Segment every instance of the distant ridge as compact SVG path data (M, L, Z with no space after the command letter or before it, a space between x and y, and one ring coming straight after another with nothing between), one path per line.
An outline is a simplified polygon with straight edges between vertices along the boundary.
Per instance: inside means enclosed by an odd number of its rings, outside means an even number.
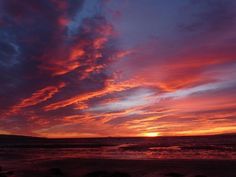
M104 139L121 138L156 138L173 137L203 137L220 136L236 136L236 133L222 133L224 134L207 135L201 135L183 136L166 136L148 137L116 137L87 137L89 138L84 137L80 138L81 137L75 138L51 138L41 137L33 136L19 135L1 134L0 135L0 142L7 140L12 141L22 140L26 141L33 140L40 140L61 139L96 139L96 138L100 139Z
M226 133L222 134L217 134L213 136L236 136L236 133Z
M85 138L47 138L27 136L17 135L0 135L0 148L42 148L46 149L59 148L98 148L103 147L120 145L126 143L137 143L137 145L129 147L127 150L145 150L150 147L150 143L153 147L158 146L162 146L166 147L171 141L175 146L175 142L184 142L183 148L189 148L189 145L185 145L186 142L190 142L201 143L195 147L190 148L213 148L207 145L202 145L202 142L208 143L209 141L216 144L221 144L227 142L231 144L235 144L234 141L236 137L236 133L231 133L229 134L212 135L204 136L178 136L160 137L162 136L156 137L119 137ZM143 145L144 141L148 144ZM167 144L164 142L169 142ZM162 145L160 144L162 141ZM140 145L141 142L141 147Z
M31 136L19 135L2 134L0 134L0 137L1 139L6 138L11 138L15 139L13 138L27 139L33 139L37 138L42 139L46 139L42 137Z
M0 143L16 142L14 143L28 142L37 141L46 139L47 138L37 137L30 136L18 135L12 135L0 134Z

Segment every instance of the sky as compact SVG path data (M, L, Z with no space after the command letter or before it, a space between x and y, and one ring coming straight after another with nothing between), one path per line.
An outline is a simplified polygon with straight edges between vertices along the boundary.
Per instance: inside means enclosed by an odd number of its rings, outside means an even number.
M0 0L0 134L15 134L48 137L97 137L138 136L159 136L206 135L236 132L236 4L235 0L87 0L42 0L38 1L28 0Z

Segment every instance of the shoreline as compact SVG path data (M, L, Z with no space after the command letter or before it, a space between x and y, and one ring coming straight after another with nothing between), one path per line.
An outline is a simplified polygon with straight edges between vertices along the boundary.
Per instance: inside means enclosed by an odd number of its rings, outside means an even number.
M124 160L116 159L118 160L110 159L92 159L70 158L66 158L68 159L52 160L37 162L35 162L26 167L20 167L15 170L16 177L36 177L49 176L56 177L55 175L51 174L53 170L64 174L64 176L69 177L84 177L88 174L93 173L94 177L104 177L102 176L96 176L96 173L100 172L107 173L123 173L127 174L131 177L163 177L169 174L176 175L178 174L183 176L190 177L198 177L199 175L203 177L235 177L236 171L236 160L215 160L211 159L207 160L197 159L193 160L187 159L174 159L141 160Z

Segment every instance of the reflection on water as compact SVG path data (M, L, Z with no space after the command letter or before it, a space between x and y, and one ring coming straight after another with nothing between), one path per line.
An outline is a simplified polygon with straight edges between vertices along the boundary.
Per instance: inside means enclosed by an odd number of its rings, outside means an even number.
M111 138L89 139L72 139L42 140L23 142L4 142L0 144L0 163L4 161L4 163L18 163L19 161L22 163L30 163L41 160L50 160L68 158L97 158L120 159L236 159L236 136L228 136L224 137L182 137L148 138Z

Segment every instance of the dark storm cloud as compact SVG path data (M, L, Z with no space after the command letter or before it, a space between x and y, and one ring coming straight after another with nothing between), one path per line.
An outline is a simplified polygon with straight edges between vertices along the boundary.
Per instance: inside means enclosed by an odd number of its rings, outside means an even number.
M210 0L198 1L192 0L194 1L190 1L189 5L185 7L185 13L188 13L190 17L191 17L195 20L186 24L179 24L180 28L186 32L199 32L203 33L202 35L205 33L213 33L224 32L228 30L230 30L235 27L236 23L236 14L235 10L236 4L234 1L230 0L223 1L217 0ZM196 8L199 8L199 10L195 11Z
M1 1L1 19L4 23L1 27L1 41L5 46L5 48L1 47L1 53L5 53L5 55L1 57L1 77L1 91L5 106L9 106L5 102L14 102L20 98L28 95L34 91L47 85L50 80L47 76L43 76L38 69L39 60L38 59L46 50L48 42L52 40L55 33L57 33L59 26L57 20L60 13L51 1L30 1L26 0L21 2L12 0L10 1ZM12 100L9 99L13 92L18 92ZM10 48L13 52L9 53ZM8 50L4 49L8 46Z
M66 1L46 0L38 1L24 0L20 2L15 0L5 0L0 3L1 10L0 15L0 80L1 87L0 92L1 119L7 123L7 119L13 121L12 125L17 124L18 129L12 129L12 133L24 133L22 126L28 127L29 131L35 129L34 124L41 126L47 124L57 123L65 116L79 114L80 110L75 110L71 107L64 108L56 111L48 112L41 109L49 104L78 96L78 95L104 88L106 81L110 77L105 71L108 64L112 61L115 50L113 36L113 28L102 15L96 14L91 17L85 17L77 26L73 35L68 35L69 24L75 20L83 7L83 1ZM2 129L4 129L5 123L1 122ZM33 125L29 126L30 122Z

